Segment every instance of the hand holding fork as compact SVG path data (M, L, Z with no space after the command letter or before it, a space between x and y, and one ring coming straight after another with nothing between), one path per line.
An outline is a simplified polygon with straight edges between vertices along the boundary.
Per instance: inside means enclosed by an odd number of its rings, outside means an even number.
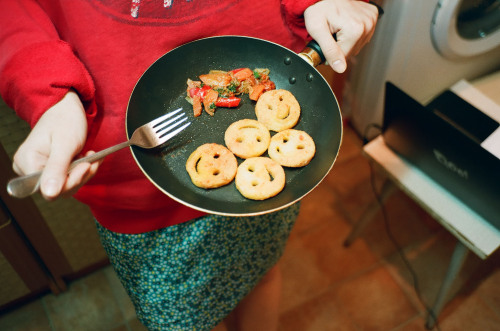
M92 163L103 158L108 155L121 149L133 145L145 148L153 148L163 144L189 126L190 122L180 125L188 119L183 112L181 114L182 108L177 109L151 121L136 129L129 140L101 151L76 160L71 163L69 170L70 171L77 165L84 162ZM15 197L22 198L29 196L39 190L40 186L40 179L42 171L11 179L7 185L7 190L10 195Z

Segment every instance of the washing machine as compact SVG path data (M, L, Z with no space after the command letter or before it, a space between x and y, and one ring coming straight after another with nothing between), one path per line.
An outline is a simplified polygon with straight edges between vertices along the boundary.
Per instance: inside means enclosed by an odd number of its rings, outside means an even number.
M386 0L378 3L384 8L385 13L379 20L375 33L371 41L358 56L352 58L348 75L347 74L342 97L342 109L346 116L350 118L354 128L362 136L368 138L374 134L368 129L383 123L384 96L385 82L390 81L422 104L427 104L430 100L462 79L472 80L500 69L500 0Z

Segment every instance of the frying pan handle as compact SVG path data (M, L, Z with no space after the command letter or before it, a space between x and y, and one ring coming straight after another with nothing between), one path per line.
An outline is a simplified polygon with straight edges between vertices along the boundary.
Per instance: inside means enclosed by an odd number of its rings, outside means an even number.
M326 60L320 46L315 40L311 40L304 49L299 55L303 58L313 66L315 67L325 62ZM385 13L382 7L373 1L368 1L369 4L373 5L377 8L378 12L378 16L379 18ZM334 39L337 40L336 35L337 34L333 34Z
M302 52L298 54L300 56L305 59L308 63L315 67L325 62L325 58L323 53L319 45L315 40L311 40L306 46Z

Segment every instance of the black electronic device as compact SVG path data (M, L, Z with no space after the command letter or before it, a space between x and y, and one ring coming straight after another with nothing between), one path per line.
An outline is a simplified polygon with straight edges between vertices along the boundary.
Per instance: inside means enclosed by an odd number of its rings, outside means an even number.
M496 228L500 230L500 159L482 147L481 143L499 128L499 123L474 107L450 90L445 91L425 106L416 101L392 83L387 82L386 87L384 121L382 134L386 145L423 172L480 215Z

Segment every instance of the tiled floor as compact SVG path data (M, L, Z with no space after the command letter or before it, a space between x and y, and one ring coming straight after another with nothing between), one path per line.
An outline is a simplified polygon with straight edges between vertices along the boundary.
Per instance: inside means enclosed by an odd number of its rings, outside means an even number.
M361 154L361 139L347 126L339 157L332 171L316 190L303 200L301 212L281 262L284 278L280 325L280 331L377 330L424 330L425 309L414 291L414 280L387 234L387 230L382 214L378 213L359 239L347 248L343 246L343 241L366 206L375 199L371 189L369 164ZM0 315L0 330L55 330L60 331L93 330L144 330L136 318L132 307L113 271L107 267L69 285L69 291L57 296L49 294L8 314ZM388 228L400 244L416 275L421 295L426 304L431 304L443 278L455 243L455 239L404 194L398 192L387 201ZM461 330L500 330L500 258L498 253L484 262L471 253L452 290L453 295L439 318L439 329L444 331Z

